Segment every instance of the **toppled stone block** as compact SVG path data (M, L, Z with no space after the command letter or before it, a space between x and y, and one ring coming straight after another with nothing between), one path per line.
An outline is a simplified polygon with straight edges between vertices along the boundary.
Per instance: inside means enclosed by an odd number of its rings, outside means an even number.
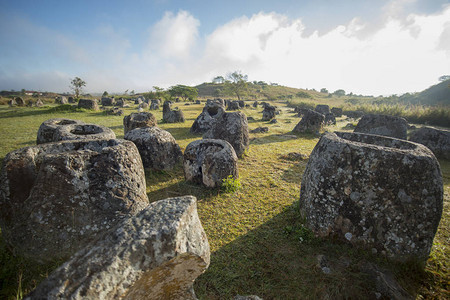
M407 140L407 121L403 118L394 116L373 114L367 114L362 117L353 132L365 133L385 136Z
M185 122L185 120L183 112L177 108L176 108L172 110L171 106L172 102L170 101L165 101L163 105L163 121L166 123L181 123Z
M429 127L422 127L411 134L409 141L419 143L427 147L434 153L436 157L450 160L450 131L446 130Z
M265 121L269 121L275 118L275 115L276 107L271 105L266 105L262 113L263 113L262 120Z
M300 199L301 212L306 219L307 226L320 236L335 235L355 245L370 248L375 248L377 253L385 253L393 259L401 261L408 258L427 259L430 252L435 234L442 214L443 204L443 182L439 164L429 149L421 145L402 140L367 134L349 133L325 133L321 138L311 154L303 176Z
M24 299L196 299L192 286L195 279L208 268L210 260L210 250L207 238L197 214L196 198L192 196L175 197L151 203L148 207L135 216L125 219L101 239L92 243L78 252L67 262L53 272L34 290Z
M78 103L78 108L82 108L87 109L98 111L99 110L99 106L97 100L95 99L80 99Z
M223 140L211 139L205 139L192 142L187 146L184 154L183 167L186 180L201 184L212 188L222 186L222 181L230 175L234 178L238 178L237 160L238 159L232 146L227 142Z
M325 114L331 113L330 107L327 105L318 105L315 107L315 111L324 115L327 115Z
M141 156L144 168L151 168L157 170L170 170L182 159L182 152L174 137L167 131L155 126L149 127L136 128L126 133L124 138L133 142L137 147Z
M11 152L5 157L0 175L0 225L4 240L14 248L16 252L39 262L46 262L68 258L106 230L117 224L122 219L135 214L148 205L144 171L138 151L133 143L125 140L90 140L86 141L68 141L27 147Z

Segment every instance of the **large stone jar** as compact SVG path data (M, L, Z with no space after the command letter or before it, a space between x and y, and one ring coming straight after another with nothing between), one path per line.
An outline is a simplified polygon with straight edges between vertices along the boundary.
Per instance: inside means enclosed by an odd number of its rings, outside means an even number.
M301 212L306 219L307 226L320 236L336 235L356 245L371 248L372 252L384 253L397 260L412 258L425 260L429 255L441 216L443 207L443 183L439 164L430 150L422 145L397 139L368 134L338 133L325 133L312 152L302 180L300 200Z

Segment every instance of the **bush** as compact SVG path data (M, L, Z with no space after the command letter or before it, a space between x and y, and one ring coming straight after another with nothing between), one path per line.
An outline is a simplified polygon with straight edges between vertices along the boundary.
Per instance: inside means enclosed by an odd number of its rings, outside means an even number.
M238 178L234 179L232 175L227 176L229 177L223 179L221 189L226 193L233 193L240 189L241 188L241 184Z

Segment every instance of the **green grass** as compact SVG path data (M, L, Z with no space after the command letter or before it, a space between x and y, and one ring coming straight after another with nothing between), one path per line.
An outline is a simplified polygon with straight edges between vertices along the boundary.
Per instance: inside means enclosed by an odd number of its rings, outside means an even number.
M298 211L301 178L307 162L285 159L289 152L298 152L309 155L318 140L318 136L306 135L293 136L290 132L299 120L282 101L275 103L282 111L275 125L261 120L261 109L248 108L243 110L246 115L255 119L249 122L250 130L263 125L269 127L269 133L250 134L250 150L238 161L240 189L229 194L219 189L208 189L185 181L181 164L171 171L166 172L146 170L147 194L151 202L170 197L193 194L198 200L198 212L211 247L211 264L207 271L196 280L194 288L199 299L230 299L236 295L256 294L265 299L287 299L350 298L359 299L373 297L374 285L359 269L359 265L367 261L375 262L394 273L404 288L417 297L444 299L448 298L450 231L450 161L441 161L445 188L445 203L443 216L430 257L424 269L420 269L417 264L394 264L338 241L315 238L304 225ZM118 138L123 138L122 116L105 116L102 112L64 110L56 109L52 106L43 108L11 108L0 105L0 160L11 150L35 144L36 134L40 124L47 119L59 117L76 119L109 127L114 130ZM32 290L55 266L39 266L14 255L0 237L0 298L13 299ZM190 142L202 137L190 133L189 129L204 105L184 106L184 103L177 103L184 113L186 120L183 124L159 124L160 127L172 133L183 151ZM316 266L318 254L326 255L334 271L327 276ZM340 117L336 126L326 127L328 131L340 130L348 123ZM126 115L136 111L136 104L124 109ZM154 112L157 120L162 121L162 110Z

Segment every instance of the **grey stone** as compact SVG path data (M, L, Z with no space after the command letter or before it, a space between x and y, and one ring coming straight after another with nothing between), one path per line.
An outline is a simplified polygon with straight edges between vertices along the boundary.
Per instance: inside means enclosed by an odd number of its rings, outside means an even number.
M67 104L69 103L66 97L62 96L58 96L56 97L55 98L55 103L58 104L62 104L60 105Z
M227 110L230 111L239 110L240 108L239 102L237 101L231 101L228 103Z
M119 107L123 108L125 105L125 103L123 99L121 98L119 99L115 102L115 104L118 108Z
M327 125L336 125L336 119L333 113L328 113L325 115L324 124Z
M269 131L269 128L267 127L258 127L250 131L250 133L265 133Z
M42 100L41 99L37 99L35 106L38 107L42 107L44 104Z
M115 101L114 97L103 97L102 96L101 101L102 106L114 106L115 102Z
M249 146L249 136L248 123L247 118L245 114L241 112L226 112L219 117L208 132L206 132L203 136L204 139L221 139L226 141L230 143L233 147L235 151L237 156L241 158L246 150L248 150Z
M121 140L89 140L87 141L68 141L27 147L11 152L5 157L0 175L0 224L4 240L18 253L39 262L47 262L66 259L124 218L135 214L148 205L144 171L138 151L132 142Z
M150 110L159 110L159 105L158 103L152 102L150 105Z
M141 156L144 167L159 170L171 170L182 159L182 153L180 148L173 137L169 132L154 126L152 127L144 127L136 128L126 133L124 138L133 142L137 147Z
M111 115L120 116L124 115L124 111L117 107L113 107L115 108L107 109L104 111L106 115Z
M237 163L238 159L232 146L227 141L214 139L204 139L191 142L185 149L183 161L183 167L186 180L201 184L211 188L222 186L222 180L231 175L236 179L238 175Z
M343 110L342 108L334 107L332 108L331 109L331 113L336 117L341 117L343 114Z
M411 134L409 140L418 143L422 144L429 148L435 155L436 157L450 160L450 131L446 130L429 127L422 127Z
M104 139L115 139L116 137L115 133L109 128L101 125L91 124L66 124L68 125L58 126L53 135L53 142L69 140L80 140L95 139L99 140Z
M330 107L327 105L318 105L315 107L315 111L324 115L327 115L325 114L331 113Z
M138 113L133 113L128 116L125 116L123 120L124 132L124 134L136 128L145 127L152 127L157 125L157 121L155 117L152 113L148 112L140 112Z
M184 115L182 111L178 109L171 109L171 104L173 104L169 101L165 101L163 105L163 121L166 123L180 123L185 122L185 120Z
M18 106L25 106L25 103L22 97L17 97L13 100L15 100L15 104Z
M36 143L39 144L48 143L56 141L57 140L53 137L58 127L74 124L85 124L85 123L79 120L66 119L62 118L53 118L55 119L50 119L43 122L40 126L38 130Z
M145 102L143 102L139 104L138 108L143 108L141 109L145 110L149 109L149 104Z
M93 110L98 111L99 109L98 103L96 99L80 99L78 103L78 107L81 108Z
M278 123L278 120L277 119L273 119L269 121L269 124L274 124Z
M26 299L196 299L193 289L193 281L208 268L210 260L210 250L207 238L198 216L196 202L196 198L191 195L177 198L171 198L154 202L134 217L125 219L100 240L92 243L78 252L67 262L50 274Z
M385 252L394 259L400 261L411 258L420 260L428 258L436 231L442 214L443 200L443 184L439 164L429 149L421 145L402 140L368 134L348 133L325 133L321 138L311 154L302 179L300 201L301 211L309 228L321 236L335 235L357 246L363 246L369 249L376 248L379 253Z
M74 98L71 96L68 97L68 102L71 103L75 103L76 102Z
M8 103L9 107L12 107L17 105L16 101L13 99L9 100Z
M275 112L276 108L274 106L270 105L266 105L262 113L262 120L265 121L269 121L275 118Z
M205 105L201 114L197 118L194 122L190 129L191 132L196 134L203 133L209 130L217 119L225 112L225 108L221 102L215 101L208 101Z
M321 130L323 129L325 116L324 115L314 111L308 109L308 110L305 111L303 116L299 123L294 127L293 132L304 133L317 133Z
M349 118L356 119L360 118L366 114L362 111L345 111L344 114Z
M237 101L240 108L244 108L245 106L245 102L243 100L239 100Z
M33 101L31 100L27 100L26 106L28 107L32 107L33 105Z
M136 99L134 99L134 103L137 104L141 104L143 102L142 99L138 98Z
M257 108L259 103L257 102L259 101L254 101L253 106L255 108Z
M385 136L407 140L407 122L404 118L386 115L372 114L367 114L362 117L353 132L365 133Z

